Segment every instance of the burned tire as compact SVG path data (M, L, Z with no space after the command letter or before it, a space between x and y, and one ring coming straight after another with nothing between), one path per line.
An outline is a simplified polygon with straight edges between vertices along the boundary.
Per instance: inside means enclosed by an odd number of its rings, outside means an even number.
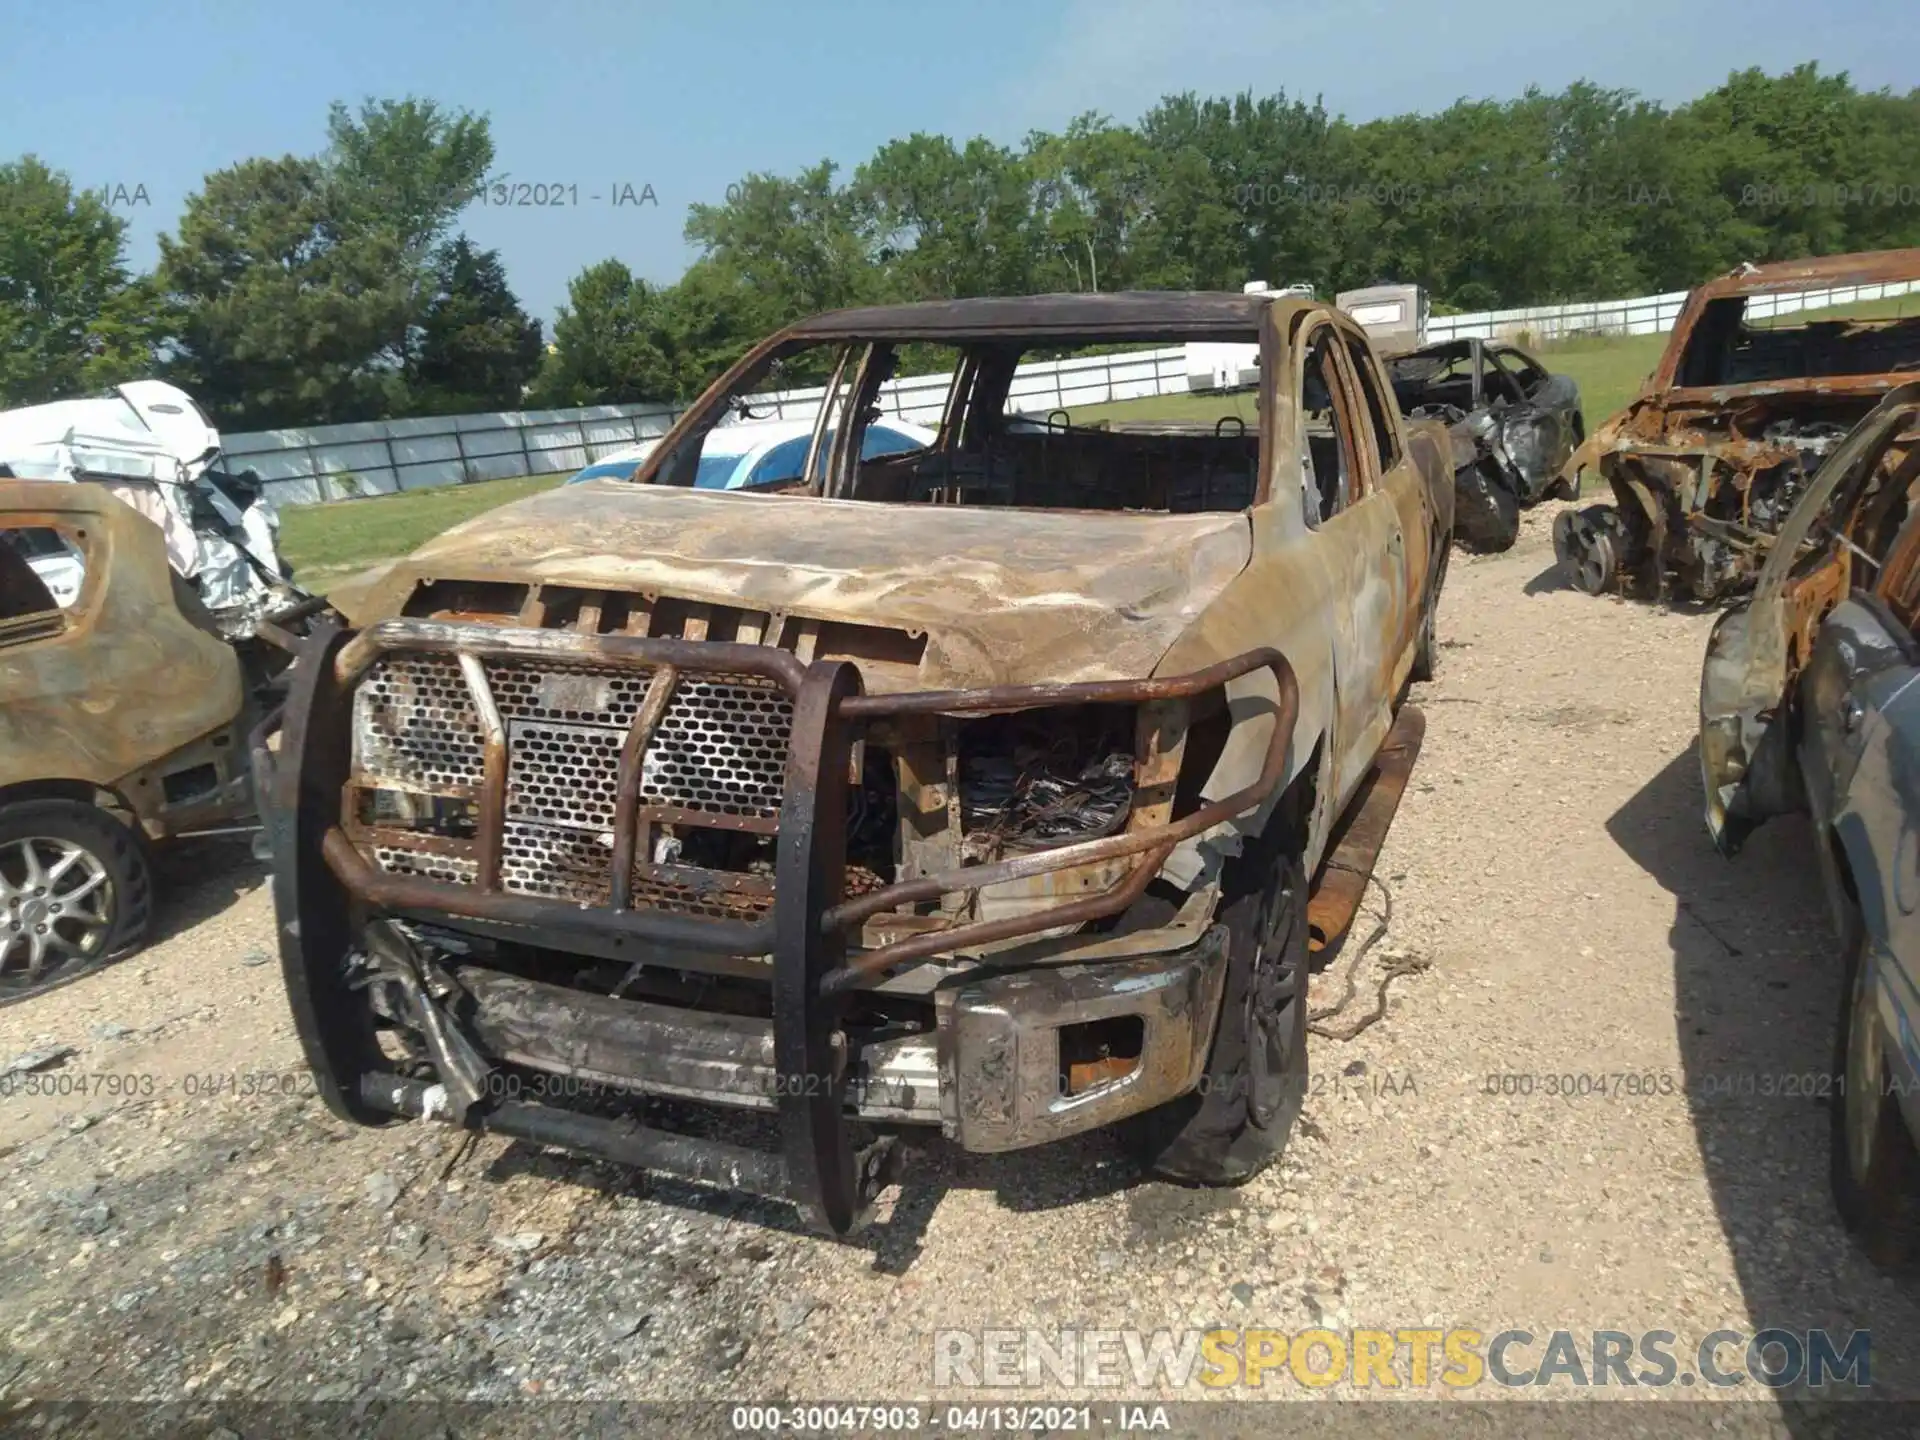
M0 808L0 1005L43 992L77 978L138 947L148 927L151 911L151 878L142 842L132 830L95 805L70 800L41 800Z
M1456 475L1455 537L1469 549L1478 553L1499 553L1510 549L1517 539L1519 531L1519 499L1505 486L1478 465Z
M1275 854L1270 843L1255 842L1230 869L1230 880L1246 878L1253 883L1237 887L1220 920L1228 930L1227 970L1221 1011L1200 1088L1141 1117L1135 1136L1144 1165L1163 1178L1202 1185L1237 1185L1255 1176L1283 1150L1302 1107L1307 1077L1308 963L1305 878L1297 856Z
M1847 968L1842 989L1833 1072L1838 1081L1830 1098L1831 1182L1840 1218L1870 1259L1886 1269L1909 1269L1920 1252L1920 1157L1891 1084L1892 1070L1883 1048L1883 1035L1877 1020L1873 972L1867 961L1868 941L1856 915L1849 926Z

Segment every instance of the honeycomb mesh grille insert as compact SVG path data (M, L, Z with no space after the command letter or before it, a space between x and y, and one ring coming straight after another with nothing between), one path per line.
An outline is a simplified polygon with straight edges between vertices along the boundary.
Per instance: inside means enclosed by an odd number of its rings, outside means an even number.
M617 794L618 762L625 734L612 726L536 722L516 719L509 722L509 757L506 818L609 832L614 825Z
M354 700L353 757L356 770L372 778L436 788L480 785L483 771L482 728L464 677L454 659L435 656L393 655L378 659L358 688Z
M382 870L391 874L408 875L446 883L472 885L477 879L478 865L476 860L384 846L374 848L374 857Z
M647 750L641 781L642 802L740 816L777 818L783 797L787 751L793 719L792 701L774 684L740 676L683 676Z
M502 850L501 885L509 892L591 905L605 905L610 901L611 847L598 836L580 830L512 822L506 824Z
M506 725L508 761L500 884L508 892L594 905L608 904L620 752L655 672L537 659L483 661L496 707ZM794 711L779 684L757 676L683 671L646 751L639 803L726 816L778 819ZM484 780L484 742L481 724L457 660L445 655L392 654L378 659L354 695L354 768L369 781L477 793ZM695 884L635 877L634 906L729 919L757 918L771 909L772 897L730 894ZM476 861L381 845L372 856L385 871L468 885L478 881Z
M633 881L632 898L635 907L688 915L734 920L757 920L770 913L775 900L769 895L703 889L669 880L636 874Z
M589 723L613 726L623 733L635 717L652 678L653 671L540 661L488 660L484 666L496 706L504 719Z

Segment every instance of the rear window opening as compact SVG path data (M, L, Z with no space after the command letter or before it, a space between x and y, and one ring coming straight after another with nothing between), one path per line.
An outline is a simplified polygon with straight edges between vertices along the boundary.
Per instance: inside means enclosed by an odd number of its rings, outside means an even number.
M1675 383L1683 387L1741 385L1808 378L1888 374L1920 366L1920 314L1887 320L1832 319L1796 324L1761 323L1747 318L1748 297L1736 295L1708 302L1694 325L1677 368Z

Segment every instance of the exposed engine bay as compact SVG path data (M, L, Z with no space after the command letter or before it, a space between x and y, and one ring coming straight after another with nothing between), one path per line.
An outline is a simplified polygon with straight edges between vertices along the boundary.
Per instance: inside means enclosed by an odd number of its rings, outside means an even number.
M1761 298L1811 284L1806 267L1790 263L1741 269L1694 291L1642 396L1605 424L1567 463L1566 474L1595 468L1613 492L1613 502L1561 514L1555 525L1555 550L1576 588L1595 594L1631 586L1661 598L1675 592L1700 603L1714 603L1750 588L1782 527L1821 464L1893 386L1920 370L1920 315L1775 324L1771 307L1750 315ZM1819 262L1820 278L1833 284L1920 279L1920 251L1836 257Z
M1578 588L1597 594L1650 567L1655 556L1665 557L1658 574L1647 577L1655 590L1669 585L1699 603L1711 603L1749 587L1780 528L1822 464L1873 405L1872 397L1797 396L1747 402L1729 411L1668 412L1667 443L1619 450L1603 459L1602 470L1627 502L1586 507L1557 517L1555 543Z

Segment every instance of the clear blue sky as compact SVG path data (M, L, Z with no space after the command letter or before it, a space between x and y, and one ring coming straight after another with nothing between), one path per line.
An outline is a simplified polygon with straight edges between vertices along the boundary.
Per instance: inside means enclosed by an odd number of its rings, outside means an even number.
M1359 120L1586 79L1674 103L1751 64L1775 70L1812 58L1870 88L1919 84L1920 0L1841 0L1818 7L1786 0L1632 0L1543 5L1497 0L1352 0L1306 4L1253 0L964 0L954 3L591 3L587 0L333 0L320 4L0 0L0 160L32 151L85 186L144 186L151 204L130 208L133 263L144 269L205 173L253 155L316 152L330 101L419 94L491 115L499 172L579 187L576 208L470 211L462 223L478 242L502 250L512 282L531 312L550 319L572 274L612 254L653 280L671 281L691 256L681 234L687 204L722 199L728 183L751 171L791 172L824 156L851 168L887 139L920 130L1012 142L1091 108L1130 121L1166 92L1289 91ZM659 206L614 209L605 199L620 185L653 186Z

